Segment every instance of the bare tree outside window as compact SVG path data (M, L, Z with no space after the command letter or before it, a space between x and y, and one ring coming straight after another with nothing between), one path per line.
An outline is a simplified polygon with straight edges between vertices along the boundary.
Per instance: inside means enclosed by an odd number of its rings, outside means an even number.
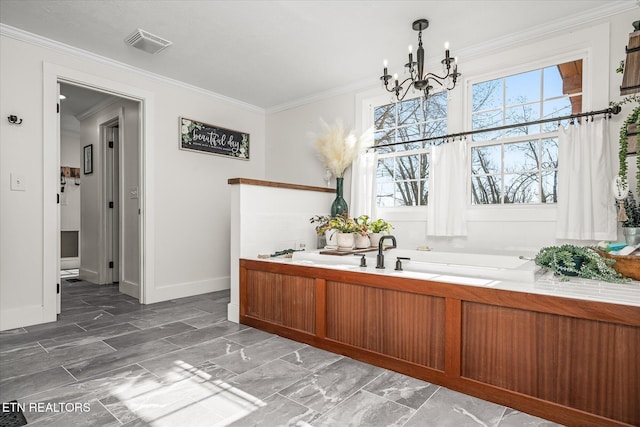
M445 93L436 93L426 100L421 97L376 107L374 111L375 129L375 143L378 147L379 159L377 170L377 205L383 207L427 205L429 161L431 142L422 141L412 142L421 139L446 135L447 98ZM383 146L398 142L408 142L404 144L388 147Z
M472 166L471 199L472 204L506 204L557 203L557 138L555 134L558 124L547 123L543 125L528 125L497 131L475 134L473 138L474 145L471 149ZM582 73L582 60L479 83L472 86L472 129L476 130L563 116L581 111Z

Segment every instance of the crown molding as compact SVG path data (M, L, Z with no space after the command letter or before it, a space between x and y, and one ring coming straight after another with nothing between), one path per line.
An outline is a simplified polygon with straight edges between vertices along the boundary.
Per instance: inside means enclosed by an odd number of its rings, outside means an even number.
M92 106L88 109L80 113L75 116L77 120L82 121L88 117L102 110L115 103L120 99L116 97L112 97L103 100L96 104Z
M476 45L466 47L459 49L459 56L468 59L475 59L497 51L526 43L555 34L569 31L577 27L597 21L601 21L611 16L639 9L636 2L640 2L640 0L631 1L627 0L617 0L592 9L576 13L567 17L562 17L549 21L548 23L526 29Z
M264 114L266 109L247 103L174 79L154 73L75 47L50 39L4 24L0 23L0 35L41 47L93 61L129 72L163 83L179 87L183 89L199 93L253 112Z

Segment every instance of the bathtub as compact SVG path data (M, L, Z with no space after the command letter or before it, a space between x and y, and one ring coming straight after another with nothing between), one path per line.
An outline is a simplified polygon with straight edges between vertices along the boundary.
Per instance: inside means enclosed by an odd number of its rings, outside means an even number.
M424 251L400 249L392 249L384 251L385 263L385 270L375 269L377 252L368 252L364 254L366 259L367 268L359 268L361 254L353 255L327 255L314 251L294 252L292 262L296 264L323 266L334 268L354 270L367 270L371 272L383 272L387 274L399 274L426 279L433 279L437 276L446 275L461 276L469 278L523 282L534 282L540 269L532 260L522 259L517 256L454 252ZM403 272L395 272L395 266L397 257L411 258L407 260L402 260ZM490 283L486 280L478 283Z

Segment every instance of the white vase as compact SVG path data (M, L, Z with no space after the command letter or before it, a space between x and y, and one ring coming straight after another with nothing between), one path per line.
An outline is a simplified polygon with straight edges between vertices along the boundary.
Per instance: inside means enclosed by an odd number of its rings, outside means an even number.
M331 229L326 231L325 232L326 248L331 249L335 249L338 247L337 238L338 233L336 229Z
M359 233L355 234L355 248L358 249L363 249L368 248L371 246L371 242L369 236L367 235L363 235Z
M355 240L354 233L347 233L337 232L337 241L338 249L343 251L352 250L354 246Z

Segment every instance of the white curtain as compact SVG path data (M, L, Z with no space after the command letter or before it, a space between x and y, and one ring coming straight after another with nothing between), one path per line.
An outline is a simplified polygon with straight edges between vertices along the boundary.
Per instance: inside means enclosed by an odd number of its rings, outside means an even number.
M591 122L585 119L583 124L571 125L566 129L559 127L558 156L558 192L556 237L562 239L589 240L613 240L617 238L616 216L613 196L611 189L611 183L615 175L612 163L613 157L609 143L609 126L605 118Z
M361 215L368 215L371 219L376 218L376 173L378 156L374 151L361 153L355 160L352 165L351 194L351 201L349 210L349 214L353 217L357 217Z
M463 236L467 235L466 216L466 190L469 180L468 143L464 140L447 143L433 147L429 167L427 217L427 235L438 236Z

